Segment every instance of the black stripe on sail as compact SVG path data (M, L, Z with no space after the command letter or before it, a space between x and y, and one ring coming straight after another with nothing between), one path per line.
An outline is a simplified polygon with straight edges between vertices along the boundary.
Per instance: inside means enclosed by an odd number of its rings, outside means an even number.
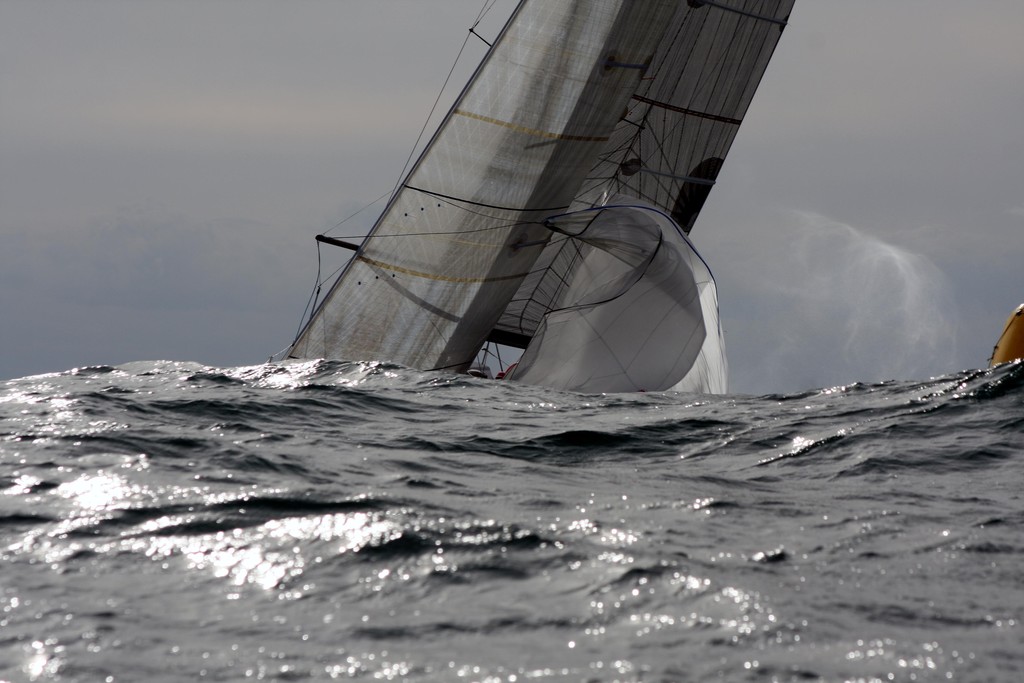
M706 6L713 7L725 11L734 13L743 16L779 25L782 29L788 25L788 17L785 19L779 19L770 16L759 14L731 6L712 0L688 0L688 5L695 8L700 8Z

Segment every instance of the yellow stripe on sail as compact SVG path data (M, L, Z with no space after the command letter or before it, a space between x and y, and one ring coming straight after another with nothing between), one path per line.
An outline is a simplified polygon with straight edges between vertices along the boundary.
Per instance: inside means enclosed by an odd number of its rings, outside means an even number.
M530 135L547 139L589 142L605 142L609 139L608 136L593 136L571 135L546 131L530 128L509 122L487 116L465 111L457 108L454 113L472 119L504 127L514 131Z

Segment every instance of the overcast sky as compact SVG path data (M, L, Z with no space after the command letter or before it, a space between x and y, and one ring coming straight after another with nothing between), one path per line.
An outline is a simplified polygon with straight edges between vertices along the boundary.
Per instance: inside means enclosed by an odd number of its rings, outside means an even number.
M0 378L136 360L175 359L225 366L258 363L288 344L295 332L316 276L315 236L392 188L483 0L388 1L126 0L0 0ZM734 392L782 392L861 381L921 378L984 365L1007 316L1024 298L1024 4L1015 0L800 0L692 237L717 277ZM334 233L358 234L380 209L372 208ZM459 84L485 47L473 38Z

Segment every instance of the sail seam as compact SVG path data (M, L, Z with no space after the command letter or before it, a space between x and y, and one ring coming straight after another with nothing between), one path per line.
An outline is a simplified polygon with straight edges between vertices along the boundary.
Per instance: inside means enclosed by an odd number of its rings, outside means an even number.
M514 131L546 139L562 140L584 142L605 142L609 140L609 136L594 136L572 135L547 131L531 128L499 119L458 109L454 113L476 120L504 127Z
M442 275L429 273L406 268L394 264L390 264L361 255L356 258L370 265L391 271L437 281L459 283L485 283L517 279L525 277L529 273L522 273L504 276L487 278L459 277Z

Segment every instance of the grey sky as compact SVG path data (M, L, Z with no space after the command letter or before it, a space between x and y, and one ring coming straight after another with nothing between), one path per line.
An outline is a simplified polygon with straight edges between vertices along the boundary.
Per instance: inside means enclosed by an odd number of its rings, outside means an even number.
M256 364L291 341L315 276L314 236L387 191L396 180L481 1L375 2L220 0L205 2L93 0L0 0L0 342L0 378L93 364L164 358L224 365ZM1024 299L1024 46L1024 2L913 0L878 1L800 0L693 236L717 276L734 391L764 393L888 378L918 378L984 365L1007 314ZM357 233L376 212L372 208L336 233ZM482 43L470 40L467 69L482 55Z

